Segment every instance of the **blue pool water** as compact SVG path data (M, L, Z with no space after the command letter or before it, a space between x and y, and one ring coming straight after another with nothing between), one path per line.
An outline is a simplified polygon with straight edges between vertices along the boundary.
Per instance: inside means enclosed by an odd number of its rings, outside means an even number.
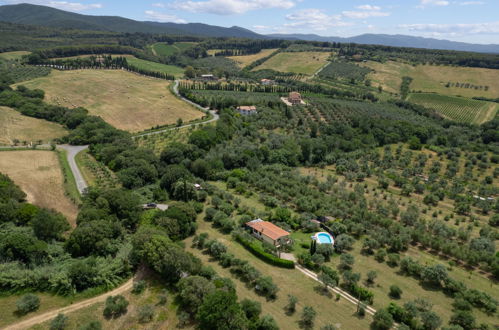
M332 239L331 235L330 235L326 233L319 233L318 235L317 233L317 238L319 242L319 243L328 244L332 244Z

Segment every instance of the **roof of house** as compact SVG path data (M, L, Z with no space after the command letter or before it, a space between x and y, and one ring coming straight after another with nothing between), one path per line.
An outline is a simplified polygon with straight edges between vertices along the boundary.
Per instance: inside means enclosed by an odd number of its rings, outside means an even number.
M276 240L282 237L287 236L291 234L286 231L270 222L261 220L262 219L255 219L245 224L250 227L275 241Z
M256 111L256 106L239 106L238 105L237 110L239 110L254 111Z
M301 94L297 92L290 92L289 94L289 98L292 99L301 99Z

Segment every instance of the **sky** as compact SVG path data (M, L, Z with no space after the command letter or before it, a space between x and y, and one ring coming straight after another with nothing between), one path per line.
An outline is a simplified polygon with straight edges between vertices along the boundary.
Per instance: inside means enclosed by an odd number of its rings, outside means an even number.
M482 0L478 1L462 0L301 0L131 0L0 0L0 4L30 3L49 6L74 12L91 15L115 15L142 21L152 21L186 23L197 22L228 27L237 25L263 34L278 33L312 33L324 36L338 36L345 37L368 33L401 34L428 37L474 43L499 43L499 0Z

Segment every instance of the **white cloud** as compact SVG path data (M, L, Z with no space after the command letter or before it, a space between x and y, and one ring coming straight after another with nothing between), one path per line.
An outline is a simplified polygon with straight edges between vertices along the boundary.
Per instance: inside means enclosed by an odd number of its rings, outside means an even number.
M183 10L198 13L207 13L221 15L225 15L242 14L253 10L277 8L282 9L289 9L295 6L294 1L290 0L216 0L196 1L188 0L186 1L176 1L168 6L174 9Z
M77 12L92 9L99 9L103 7L101 3L87 4L83 4L78 2L58 1L34 0L4 0L4 2L11 4L28 3L38 5L42 5L51 7L63 10Z
M166 5L162 3L153 3L152 5L153 7L164 8L166 7Z
M375 11L343 11L342 14L345 18L346 17L354 19L365 19L371 17L385 17L390 15L391 14L387 12Z
M499 21L496 22L483 23L467 24L409 24L399 25L399 29L400 28L406 29L410 31L415 31L419 32L428 33L435 36L461 36L465 35L488 34L499 34Z
M463 2L459 2L456 4L462 5L460 6L476 5L483 5L486 3L482 1L465 1Z
M144 12L148 18L153 19L156 21L163 22L184 23L188 23L183 19L181 19L173 15L157 12L152 10L148 10Z
M420 0L420 5L421 7L430 6L446 6L450 4L450 2L446 0Z
M381 10L381 7L377 6L374 6L366 4L367 5L361 5L356 7L357 9L366 10Z
M390 15L390 13L381 11L381 7L365 4L367 5L361 5L356 7L356 8L362 10L360 11L343 11L342 14L345 17L353 19L365 19L371 17L385 17Z
M305 9L299 10L291 14L286 15L286 20L290 21L290 23L283 24L286 28L303 28L315 30L320 31L333 27L348 26L353 24L342 21L341 15L330 15L326 14L323 10L310 8L312 9Z

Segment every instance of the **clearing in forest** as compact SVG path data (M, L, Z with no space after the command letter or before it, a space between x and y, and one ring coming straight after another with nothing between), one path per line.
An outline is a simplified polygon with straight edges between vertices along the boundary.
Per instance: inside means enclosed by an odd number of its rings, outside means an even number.
M446 118L460 122L466 123L481 124L494 118L499 105L495 103L457 97L448 96L430 93L411 93L408 99L411 102L422 105L426 107L434 109Z
M72 108L77 107L83 107L89 110L90 114L102 117L105 121L118 128L132 132L137 132L153 127L175 123L179 117L185 122L203 117L204 113L196 109L173 95L169 88L171 82L119 70L86 70L58 71L54 70L50 75L23 83L28 88L38 88L45 91L45 98L47 102Z
M77 207L66 195L64 189L64 179L57 154L55 152L35 150L23 150L19 151L2 151L0 154L0 172L7 175L26 193L28 202L44 208L54 209L65 215L71 223L74 223L78 211Z
M16 139L21 145L24 141L29 143L42 141L42 143L47 143L57 138L62 137L68 133L63 127L57 124L43 120L25 116L18 112L10 108L0 106L0 145L13 145Z
M439 93L439 94L469 97L485 97L494 98L499 95L499 70L494 69L463 67L428 65L420 65L414 66L400 62L390 61L384 63L370 61L361 64L375 70L367 75L374 83L375 86L381 84L385 90L395 93L399 93L403 75L414 78L409 89L417 91Z
M270 55L278 49L262 49L261 51L255 54L239 56L230 56L226 57L236 62L238 66L242 68L247 66L252 63L262 58L266 57Z
M253 69L253 71L268 69L283 72L291 72L312 75L323 66L327 63L327 59L331 56L329 52L282 52L272 57L260 65Z

